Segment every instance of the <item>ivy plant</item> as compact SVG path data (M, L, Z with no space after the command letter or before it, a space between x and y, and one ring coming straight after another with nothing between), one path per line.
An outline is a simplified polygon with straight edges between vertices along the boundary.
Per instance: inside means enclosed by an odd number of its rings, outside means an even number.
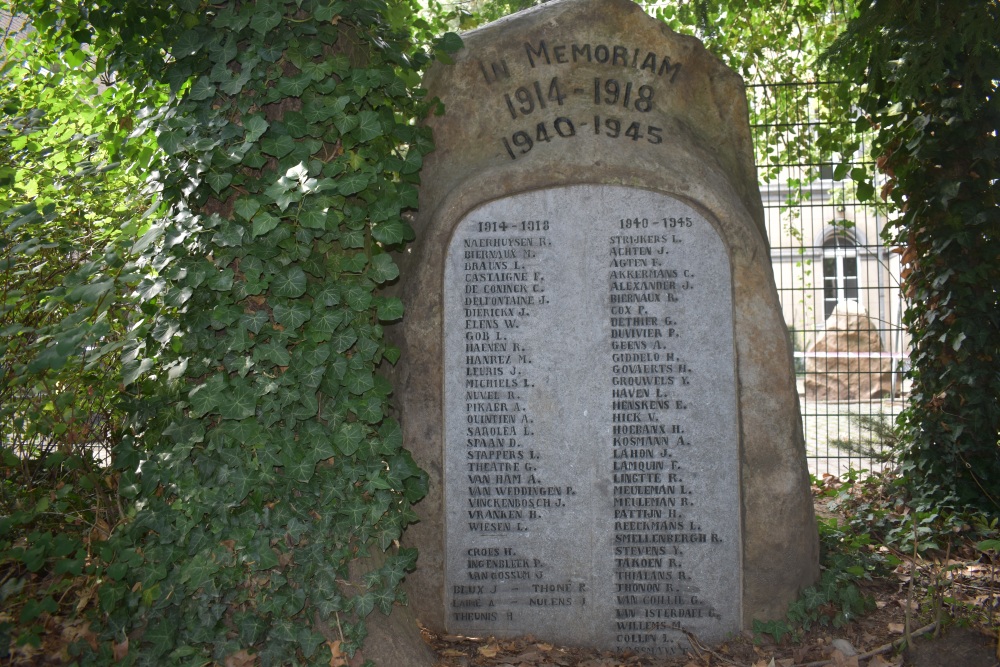
M128 119L135 138L154 136L163 161L150 160L149 188L167 207L132 246L142 280L136 285L130 344L122 359L121 383L135 397L125 435L112 451L127 518L108 539L94 547L102 578L99 650L83 660L102 665L112 657L139 664L239 663L328 665L359 648L366 636L364 617L404 601L399 585L417 555L397 542L426 488L426 476L402 447L400 427L390 413L391 386L377 371L400 355L384 341L382 326L403 316L402 302L379 291L399 275L391 254L414 236L402 213L416 206L419 169L432 144L427 130L413 122L429 108L420 98L419 73L431 56L413 42L433 30L408 3L319 0L154 4L127 3L114 11L95 6L57 7L29 1L40 28L73 52L95 51L98 63L140 88L152 81L169 85L170 99ZM444 53L461 45L453 34L432 44ZM363 565L371 552L384 552L374 565Z
M850 81L864 83L858 105L864 113L858 126L874 129L873 156L887 180L877 196L871 174L856 169L859 194L885 199L895 212L883 233L884 240L900 254L902 286L908 304L903 320L911 339L909 404L900 421L904 439L900 457L902 473L923 510L936 511L943 507L1000 514L1000 361L1000 220L997 189L1000 182L1000 99L997 95L997 73L1000 69L1000 13L997 4L973 0L945 5L930 1L876 3L865 0L859 15L828 56L831 69Z
M116 453L123 493L137 502L126 545L109 545L108 575L120 583L100 590L109 625L120 643L128 636L140 661L158 664L255 654L262 664L330 664L341 650L351 654L365 639L364 618L375 609L386 614L403 599L398 587L417 554L395 546L403 528L416 518L410 506L425 494L426 477L403 448L399 424L389 415L390 385L376 372L381 363L395 363L400 352L383 341L382 326L403 316L402 302L378 292L399 274L389 252L414 236L401 212L417 205L416 183L423 156L432 147L427 132L411 122L423 111L411 87L428 56L412 50L382 2L278 1L184 6L166 73L176 92L172 103L141 125L173 160L159 183L171 213L140 242L155 276L140 286L149 315L145 339L127 362L125 376L157 384L139 447L124 444ZM349 577L349 565L373 548L388 552L384 562L360 578Z

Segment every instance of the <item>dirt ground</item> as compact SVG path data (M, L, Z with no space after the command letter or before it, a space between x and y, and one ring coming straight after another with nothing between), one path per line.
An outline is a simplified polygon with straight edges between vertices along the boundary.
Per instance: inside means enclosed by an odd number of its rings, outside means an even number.
M691 635L692 649L686 656L666 659L553 645L540 637L513 638L438 636L424 631L425 638L438 655L437 667L820 667L1000 667L1000 586L998 570L973 550L959 551L953 555L929 555L915 561L908 559L888 576L862 583L862 592L876 601L871 612L839 628L816 624L796 638L775 642L770 635L745 632L716 647L704 647ZM912 644L906 648L907 607ZM829 516L827 508L817 502L817 514Z
M697 646L682 658L652 659L633 654L616 654L594 650L556 646L529 636L509 640L425 635L439 657L437 667L712 667L727 665L741 667L888 667L995 667L999 665L996 629L948 625L939 636L935 636L938 625L932 622L913 629L914 639L911 651L903 650L904 613L899 592L883 589L868 591L875 594L880 607L870 614L841 628L815 627L794 642L787 639L780 644L769 640L769 636L744 633L719 646L711 647Z
M694 635L689 637L693 648L683 657L656 659L634 654L616 654L590 649L556 646L541 637L512 638L437 636L425 631L423 636L438 656L436 667L819 667L1000 667L998 624L1000 617L1000 560L990 563L985 555L968 546L947 554L926 554L915 561L907 557L892 573L861 583L862 593L874 600L873 610L839 628L816 624L798 636L777 642L769 635L744 632L717 646L703 646ZM72 665L66 647L75 640L92 638L86 620L44 615L46 629L40 646L11 646L11 655L0 659L0 665ZM14 622L16 610L0 608L0 622ZM908 607L911 645L904 650ZM79 601L78 609L89 603L89 594ZM825 507L817 506L818 515L828 515Z

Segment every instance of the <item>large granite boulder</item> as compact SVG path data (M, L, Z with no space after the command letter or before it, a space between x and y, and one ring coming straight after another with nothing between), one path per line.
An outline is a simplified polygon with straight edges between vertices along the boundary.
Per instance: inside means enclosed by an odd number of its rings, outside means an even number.
M892 358L883 348L879 332L863 307L855 300L844 300L838 304L826 323L826 328L806 351L805 395L807 400L819 402L839 402L876 400L893 396Z

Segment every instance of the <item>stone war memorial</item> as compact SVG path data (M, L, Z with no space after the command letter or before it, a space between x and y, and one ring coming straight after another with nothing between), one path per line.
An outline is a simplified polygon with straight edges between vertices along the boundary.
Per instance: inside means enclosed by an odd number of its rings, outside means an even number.
M551 2L468 33L453 63L435 65L425 82L431 96L440 98L445 112L429 119L437 147L424 164L416 242L400 264L406 316L393 334L403 353L394 378L406 445L429 475L429 496L416 506L420 519L403 538L421 551L417 567L406 581L411 610L432 631L473 636L533 636L556 643L667 656L684 655L690 633L709 645L751 626L752 620L784 616L787 604L818 577L818 547L789 342L774 286L753 159L743 82L691 37L677 35L628 0L564 0Z

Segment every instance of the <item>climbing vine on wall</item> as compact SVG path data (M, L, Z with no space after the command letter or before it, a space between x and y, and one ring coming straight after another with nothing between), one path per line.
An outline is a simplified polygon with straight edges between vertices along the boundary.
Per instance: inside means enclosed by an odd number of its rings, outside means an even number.
M879 195L894 206L895 215L884 231L885 240L901 253L903 288L908 306L903 320L912 339L910 403L902 419L905 441L901 454L902 472L914 495L935 510L944 504L1000 515L1000 336L1000 208L1000 138L1000 99L997 94L1000 53L1000 8L997 3L974 0L951 3L895 0L887 3L861 2L861 12L827 58L832 68L844 76L845 100L862 81L859 127L875 130L873 154L887 180ZM860 196L876 195L870 175L856 174Z
M119 494L129 503L128 520L94 550L104 573L99 592L105 637L92 661L106 665L110 654L142 664L246 661L325 664L360 647L366 634L364 620L374 609L386 614L404 597L397 586L415 561L415 551L398 548L397 538L415 516L410 506L425 494L426 476L401 447L400 425L389 415L391 387L378 373L379 366L396 362L400 352L383 341L382 326L403 316L402 302L379 291L399 275L391 254L414 236L402 213L417 204L416 186L423 156L432 148L428 132L413 122L426 110L415 86L431 56L413 44L412 31L431 28L413 19L413 6L372 0L315 0L206 3L184 0L167 8L130 3L118 13L80 6L48 22L45 2L35 2L40 30L62 30L72 41L89 43L110 68L133 67L130 78L157 77L171 86L171 101L133 119L135 135L154 133L165 158L149 181L168 212L137 242L135 260L150 276L138 285L134 341L123 362L123 384L138 396L131 433L114 449ZM434 44L444 52L461 45L453 34ZM369 553L384 554L366 568Z

